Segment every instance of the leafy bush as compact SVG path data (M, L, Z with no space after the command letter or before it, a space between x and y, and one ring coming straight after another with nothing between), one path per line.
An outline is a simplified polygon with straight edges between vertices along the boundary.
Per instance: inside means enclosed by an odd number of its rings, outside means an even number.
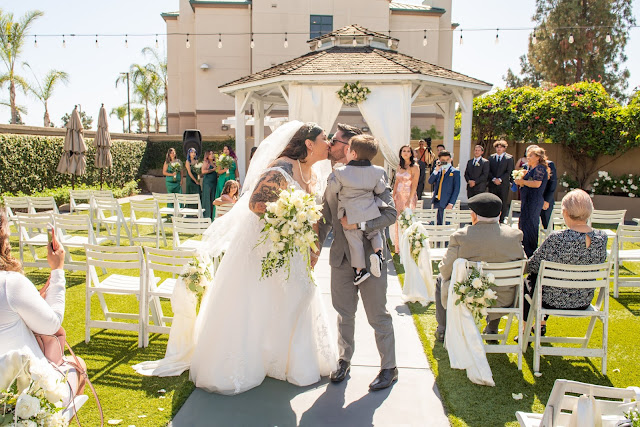
M640 175L627 174L616 177L612 177L605 171L598 171L598 178L592 182L591 186L593 194L604 195L621 195L631 197L640 197Z
M70 202L70 197L69 192L73 187L66 185L64 186L52 189L46 189L42 191L26 194L21 191L15 193L5 192L0 195L0 200L7 196L21 196L46 197L53 196L57 205L60 206ZM111 190L115 198L121 198L139 194L139 191L136 179L126 183L125 182L124 186L112 187L103 184L103 190ZM75 185L75 190L100 190L100 185L94 185L90 186L85 184Z

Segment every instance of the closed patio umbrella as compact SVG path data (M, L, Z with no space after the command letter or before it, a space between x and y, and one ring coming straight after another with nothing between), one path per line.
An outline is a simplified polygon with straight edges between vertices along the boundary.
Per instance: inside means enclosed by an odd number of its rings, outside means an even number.
M95 139L96 149L95 166L100 169L100 187L102 190L103 178L103 169L112 167L112 156L110 152L111 141L108 129L107 114L103 103L102 105L99 114L96 137Z
M75 185L75 176L84 174L86 170L86 161L85 157L86 147L83 136L83 128L79 114L76 105L72 113L69 121L66 126L67 130L63 147L63 153L58 166L57 171L61 173L67 173L72 175L72 189Z

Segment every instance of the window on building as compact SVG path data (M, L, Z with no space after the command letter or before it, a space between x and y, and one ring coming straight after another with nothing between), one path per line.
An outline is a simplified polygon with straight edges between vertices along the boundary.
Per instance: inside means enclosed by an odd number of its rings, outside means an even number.
M329 15L310 15L310 38L312 39L323 35L329 33L333 31L333 16Z

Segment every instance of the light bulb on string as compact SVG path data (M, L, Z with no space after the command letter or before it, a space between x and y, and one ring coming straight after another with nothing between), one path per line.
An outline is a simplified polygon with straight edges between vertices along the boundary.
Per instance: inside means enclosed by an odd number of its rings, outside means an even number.
M499 44L499 29L496 30L495 44Z
M393 42L391 38L391 32L389 29L388 34L389 38L387 44L389 48L391 48L393 43Z
M128 38L127 40L128 35L126 33L125 36L125 48L128 48L129 47L128 42Z
M352 44L354 47L357 46L357 41L355 35L353 37Z
M607 43L611 43L612 39L610 33L607 33L606 38L605 36L605 40Z
M463 38L462 29L460 33L459 44L462 45L463 45Z
M66 48L66 42L64 34L63 33L62 38L63 38L62 45L63 48Z
M155 46L156 49L159 48L158 36L156 33Z
M34 36L34 47L37 48L38 48L37 37L38 36Z
M574 38L573 34L570 34L568 41L571 44L575 43L574 42Z
M220 32L219 34L218 47L219 49L222 48L223 44L222 45L221 34Z
M423 45L423 46L427 46L428 42L427 37L427 30L424 30Z
M255 48L255 44L253 36L253 32L251 35L250 49L251 47L251 49Z
M533 45L536 45L537 43L537 38L535 32L534 32L532 36L532 40L531 41Z
M284 47L284 48L288 48L288 41L287 32L285 32Z
M316 45L318 49L319 48L322 48L322 44L323 44L322 40L318 40Z
M191 45L189 39L189 35L187 32L185 46L188 50L189 49Z

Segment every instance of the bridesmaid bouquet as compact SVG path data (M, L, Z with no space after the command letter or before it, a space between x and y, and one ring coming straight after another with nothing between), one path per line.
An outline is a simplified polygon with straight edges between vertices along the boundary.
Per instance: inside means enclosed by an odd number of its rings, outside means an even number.
M512 171L512 176L513 180L522 179L524 179L524 176L527 174L528 170L523 168L524 169L517 169ZM517 192L517 186L514 181L511 186L511 191L516 192Z
M398 218L398 221L403 231L413 224L416 220L414 215L411 209L410 208L406 208L401 214Z
M193 175L198 177L198 182L201 178L203 162L198 162L192 165L191 166L191 170Z
M411 254L417 266L418 264L419 256L422 249L427 247L427 236L421 232L418 228L416 228L408 234L409 244L411 248Z
M291 258L296 251L300 252L306 261L308 274L311 279L310 258L310 250L317 251L316 241L317 237L312 227L322 218L321 205L316 204L315 197L301 190L291 187L280 192L278 200L266 204L266 212L261 216L264 221L264 225L257 246L263 244L270 244L270 250L262 260L262 273L261 278L270 277L284 267L289 279Z
M234 162L233 158L227 155L223 154L222 154L218 157L217 164L218 166L223 169L230 169L232 166ZM227 174L229 174L229 171L227 171Z
M177 160L175 161L174 161L169 164L168 171L170 173L179 172L181 169L181 162ZM176 180L177 182L177 178L175 175L173 178L174 183Z
M497 293L490 288L495 285L495 278L493 274L483 275L479 270L474 267L471 271L466 280L454 284L454 293L457 298L454 304L465 304L472 314L477 325L479 325L481 321L487 314L487 309L495 303L497 299Z
M10 383L6 385L6 389L0 390L0 425L31 426L45 426L64 427L68 426L68 422L64 416L62 403L67 387L66 382L57 377L47 361L41 361L31 356L23 355L17 352L5 354L4 359L10 366L3 366L4 373L6 378L12 378Z

